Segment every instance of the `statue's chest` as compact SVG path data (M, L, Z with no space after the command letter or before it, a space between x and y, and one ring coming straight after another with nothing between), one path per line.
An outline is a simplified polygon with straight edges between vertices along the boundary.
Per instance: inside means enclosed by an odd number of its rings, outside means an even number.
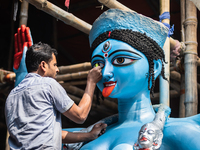
M80 149L83 150L87 150L91 149L100 150L123 150L133 150L133 146L135 142L136 142L138 137L138 133L141 127L142 126L112 126L112 127L107 129L106 133L101 136L95 140L87 144Z

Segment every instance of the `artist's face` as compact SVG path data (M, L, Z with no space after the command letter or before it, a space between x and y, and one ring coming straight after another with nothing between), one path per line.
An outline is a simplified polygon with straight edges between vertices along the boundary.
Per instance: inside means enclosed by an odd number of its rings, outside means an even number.
M121 98L129 98L134 96L148 87L148 78L149 66L148 61L145 55L124 42L112 39L108 39L100 44L94 51L92 55L92 59L91 63L94 68L96 63L98 63L101 67L102 65L102 78L97 84L97 85L102 92L102 93L104 97Z
M156 136L156 132L154 127L149 124L150 125L144 125L141 129L139 133L139 136L138 141L142 148L148 148L152 147L154 140Z
M47 68L45 76L55 78L57 74L59 71L59 70L57 66L57 62L56 58L54 54L52 54L52 58L54 58L47 64Z

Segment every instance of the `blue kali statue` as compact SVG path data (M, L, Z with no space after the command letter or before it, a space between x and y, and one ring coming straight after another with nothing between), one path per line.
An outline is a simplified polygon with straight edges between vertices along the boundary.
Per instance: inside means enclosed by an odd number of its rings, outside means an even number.
M104 97L118 98L118 121L115 123L107 127L106 133L95 140L84 145L79 149L84 150L130 150L134 149L134 144L138 139L138 133L143 125L153 121L155 117L155 113L152 107L150 97L150 92L153 92L156 78L161 74L165 79L164 70L165 57L162 48L167 37L168 29L162 24L147 17L141 15L135 12L131 12L114 9L110 9L102 14L93 24L89 37L91 49L92 50L91 63L94 68L98 63L102 68L102 73L103 77L97 85ZM199 136L200 138L200 115L184 118L168 118L165 123L163 130L163 137L162 144L160 148L162 150L195 150L200 149Z
M118 115L113 117L101 120L109 124L105 133L95 140L87 143L77 143L73 145L67 144L65 149L98 150L118 150L149 149L158 149L161 143L160 150L196 150L200 149L199 136L200 138L200 115L184 118L167 118L170 112L169 108L165 108L160 112L165 112L163 120L163 114L156 117L155 112L151 104L150 96L150 92L153 92L155 84L155 80L160 74L165 80L164 69L165 57L162 49L168 34L168 28L162 24L140 14L133 12L129 12L116 9L110 9L102 14L93 24L89 37L91 49L92 50L91 63L93 67L100 65L102 68L102 79L97 85L104 97L118 98ZM16 54L14 62L14 70L16 73L16 83L19 83L27 72L25 65L21 64L25 55L22 55L21 50L16 50ZM32 40L29 28L24 31L24 27L22 32L26 32L29 38L28 44L22 47L22 49L26 49L32 45ZM92 128L90 127L82 130L81 132L87 132ZM78 129L66 129L64 130L74 131ZM157 125L160 119L162 125ZM153 144L153 147L149 148L147 146ZM156 137L157 134L162 136L160 137ZM159 130L163 131L162 135ZM144 135L148 133L148 137ZM158 141L162 139L162 143Z

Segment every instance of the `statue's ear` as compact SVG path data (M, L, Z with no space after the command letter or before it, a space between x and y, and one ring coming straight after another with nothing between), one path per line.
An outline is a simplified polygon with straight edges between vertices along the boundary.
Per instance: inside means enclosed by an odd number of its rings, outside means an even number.
M160 148L162 143L163 135L162 131L158 131L160 132L158 133L156 139L154 139L153 144L153 149L155 149L155 150Z
M159 76L157 75L160 75L162 68L162 63L160 59L156 60L152 60L154 61L154 77L155 79Z

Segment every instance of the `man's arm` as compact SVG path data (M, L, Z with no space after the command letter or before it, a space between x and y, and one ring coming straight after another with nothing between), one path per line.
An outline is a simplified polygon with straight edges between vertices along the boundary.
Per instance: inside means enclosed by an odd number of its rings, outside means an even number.
M71 108L65 112L63 114L71 120L77 123L83 123L86 119L88 115L91 108L93 97L94 92L96 85L97 82L101 80L102 77L101 68L100 66L94 68L89 71L87 79L87 83L85 91L83 96L81 100L78 105L74 104L73 104Z
M97 125L96 123L90 132L83 133L79 132L74 132L62 131L62 143L73 143L84 142L93 140L97 138L105 132L107 125L104 123L98 123Z

